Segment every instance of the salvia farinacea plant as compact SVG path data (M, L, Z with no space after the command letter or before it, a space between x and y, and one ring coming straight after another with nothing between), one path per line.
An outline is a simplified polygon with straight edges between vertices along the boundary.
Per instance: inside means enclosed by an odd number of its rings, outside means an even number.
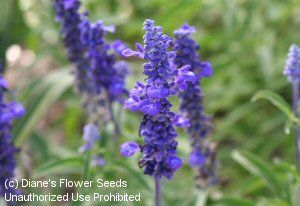
M113 43L108 43L106 39L107 32L114 32L114 26L106 26L100 21L93 23L89 21L87 12L83 13L80 12L80 2L77 0L55 0L54 5L56 13L56 19L61 25L61 33L64 44L67 50L69 60L75 65L75 72L77 89L83 100L83 106L89 118L89 122L84 128L84 132L83 137L86 143L79 149L83 152L90 150L94 143L100 139L98 128L100 123L104 125L111 120L115 126L116 135L119 135L120 131L118 123L115 118L112 105L115 102L122 104L128 92L125 88L125 78L128 73L128 65L123 61L118 61L116 54L120 54L126 47L119 39Z
M137 52L127 48L122 52L126 56L135 56L147 61L143 66L146 77L145 83L138 82L130 92L130 98L125 102L125 107L133 111L141 112L143 115L139 131L139 135L143 138L144 142L141 146L134 142L123 143L120 148L122 156L132 156L136 151L141 151L143 155L139 162L140 167L144 168L144 173L155 178L156 198L156 205L160 205L160 180L164 177L170 180L174 174L182 165L182 161L177 154L177 146L178 144L176 140L177 135L174 126L184 127L190 125L187 120L171 111L172 105L168 98L172 96L178 96L179 93L184 91L187 87L188 82L194 82L198 79L189 69L190 65L183 65L179 68L174 64L175 52L171 50L172 38L164 34L161 26L155 26L154 21L147 19L144 23L144 29L146 33L143 37L144 41L144 47L140 44L136 44Z
M186 24L184 24L174 32L175 37L174 44L174 48L176 55L174 62L179 68L185 65L190 65L189 71L193 72L197 77L196 81L188 82L186 90L180 93L181 101L180 109L182 112L184 117L188 118L190 122L190 126L188 128L188 132L192 150L190 154L188 162L190 166L197 169L197 185L202 188L217 182L217 165L215 151L215 144L210 142L209 138L212 128L212 123L211 118L205 114L203 102L203 91L200 85L202 78L211 76L213 72L212 65L208 62L204 62L200 61L200 56L198 52L200 46L189 36L196 32L195 28Z
M293 102L293 112L296 119L299 115L298 111L299 97L299 91L300 71L300 47L295 44L293 44L290 48L288 54L285 67L283 73L288 79L288 81L292 84ZM300 146L299 131L299 127L296 123L294 125L295 144L296 150L297 168L299 172L300 170Z
M0 169L0 197L6 194L19 194L20 192L19 190L12 188L5 188L5 181L14 178L14 171L16 166L15 155L18 150L14 146L12 140L12 124L13 120L21 117L25 114L25 110L23 106L15 101L9 102L5 101L5 94L8 90L8 82L4 78L2 73L4 68L0 64Z

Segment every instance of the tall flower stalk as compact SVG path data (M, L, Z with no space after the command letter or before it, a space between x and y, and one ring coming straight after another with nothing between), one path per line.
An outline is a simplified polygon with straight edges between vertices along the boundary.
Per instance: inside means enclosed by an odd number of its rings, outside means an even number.
M3 69L1 64L0 67L0 169L0 197L2 197L6 194L19 194L20 192L19 190L12 188L5 188L5 181L14 178L14 172L16 165L15 155L18 150L14 146L12 140L12 132L11 134L13 120L21 117L25 114L25 110L22 105L21 105L16 102L5 102L5 93L8 88L8 82L4 78L2 74Z
M286 61L286 65L284 69L283 74L288 77L288 81L292 83L293 103L293 111L295 118L299 117L298 107L299 103L299 90L300 70L300 47L294 44L290 47L288 54L288 56ZM297 123L294 123L294 137L296 153L296 163L298 171L300 172L300 142L299 131L299 127Z
M56 19L61 25L61 33L64 44L67 50L69 60L75 65L75 72L77 89L83 100L83 106L89 118L88 123L84 128L84 132L83 137L86 143L79 150L83 152L90 150L100 138L99 125L105 125L111 121L115 126L115 137L120 134L119 124L114 115L113 106L115 102L122 104L128 92L125 88L125 78L128 73L128 67L126 63L122 61L117 61L116 55L111 53L113 49L118 55L125 47L119 40L111 44L107 42L106 37L107 33L115 31L113 26L106 26L100 21L95 23L91 23L86 12L81 14L80 9L80 1L76 0L55 0L54 5L56 13Z
M192 150L189 157L189 161L190 166L197 169L197 185L202 188L217 182L217 173L216 169L217 164L215 156L215 144L210 142L209 138L212 128L211 118L205 114L203 102L203 92L200 85L202 78L211 76L213 72L212 68L209 62L203 62L199 60L200 58L198 51L201 47L189 36L196 32L194 27L185 24L175 31L174 50L176 51L176 55L174 63L179 67L180 67L186 64L190 65L189 71L193 72L197 76L197 80L193 82L189 82L186 90L180 94L181 98L181 102L180 109L185 117L190 120L190 125L188 128L188 132Z
M144 29L146 32L144 36L144 46L136 43L137 51L129 49L124 50L123 53L126 56L135 56L147 61L143 66L146 77L145 84L141 82L137 82L136 86L130 91L130 97L126 102L125 107L133 111L137 111L143 113L142 121L140 125L139 134L144 140L143 145L138 145L134 142L128 142L121 145L120 149L122 155L127 157L131 156L138 151L141 151L143 155L139 162L139 166L144 169L144 173L155 178L156 200L156 205L161 206L161 179L164 177L170 180L174 174L182 165L182 160L177 155L176 149L178 144L176 140L177 135L174 126L188 126L188 121L177 115L171 111L172 105L169 100L169 96L176 95L186 88L187 82L195 80L195 75L188 71L189 66L184 66L178 70L172 63L175 56L174 52L170 50L172 38L162 33L162 27L154 25L154 21L147 19L144 23Z

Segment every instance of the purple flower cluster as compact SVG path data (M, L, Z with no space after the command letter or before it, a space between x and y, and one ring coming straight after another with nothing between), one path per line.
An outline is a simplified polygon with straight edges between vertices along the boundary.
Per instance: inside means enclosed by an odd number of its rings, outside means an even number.
M168 99L170 96L178 94L178 90L184 89L189 81L194 81L196 77L194 74L188 71L188 66L184 66L179 69L175 68L172 62L175 56L174 52L169 50L173 38L163 34L162 27L154 25L154 21L147 19L144 23L144 29L146 33L143 38L144 40L144 48L141 44L136 44L137 52L130 49L123 50L124 56L136 56L148 61L144 66L144 74L147 76L145 85L139 81L130 93L130 97L126 103L126 108L143 113L143 118L141 123L139 132L140 136L144 138L144 144L138 148L137 144L132 142L123 144L120 148L122 155L129 156L140 150L144 154L138 165L144 168L144 173L159 178L164 177L171 179L175 171L179 169L182 165L181 159L177 156L176 151L178 142L174 139L178 136L173 126L187 126L189 122L169 110L172 106Z
M175 64L180 67L184 65L190 65L189 71L193 72L197 76L197 80L193 82L189 82L185 91L181 93L181 102L180 109L185 117L189 119L190 125L188 128L188 133L190 138L192 150L188 161L191 167L197 168L198 172L199 185L202 187L207 184L211 184L215 183L217 179L216 174L215 146L207 138L210 134L212 127L211 120L212 119L205 114L203 106L203 93L201 89L200 82L203 77L207 77L212 76L213 70L209 62L203 62L199 60L200 56L197 51L201 48L194 40L190 38L190 34L195 33L195 28L185 24L174 32L175 36L174 49L176 52L176 57L174 61Z
M19 104L15 102L8 102L10 103L5 102L4 94L8 87L8 83L0 73L0 169L0 196L2 196L6 193L18 194L20 192L12 188L6 189L5 186L5 181L14 177L14 172L16 164L15 157L14 157L17 150L12 143L12 136L11 132L12 126L12 121L17 118L23 116L26 110ZM0 70L2 70L2 66L0 64Z
M97 95L100 93L106 93L101 96L106 96L110 102L117 101L122 101L124 98L124 94L128 94L125 88L125 78L128 73L128 67L126 63L121 61L117 61L115 54L109 54L110 50L114 49L116 53L119 53L126 48L119 39L112 44L107 43L106 39L105 39L107 32L114 32L114 26L105 26L100 20L94 24L92 24L87 17L87 13L82 14L79 12L80 6L80 2L77 0L55 0L56 19L61 23L61 32L65 46L67 49L69 60L76 65L76 75L78 84L78 88L81 93L86 93L91 96Z
M93 83L92 88L94 88L95 95L101 94L101 92L106 94L109 102L117 101L122 102L127 92L125 88L125 78L128 73L128 66L125 62L121 61L117 61L115 55L108 52L114 47L118 53L120 49L125 49L125 47L120 40L111 45L107 42L105 38L108 32L114 32L114 26L105 26L100 20L93 25L86 17L80 25L81 33L81 40L83 44L87 47L87 55L90 61L88 70L89 72L89 77Z
M80 25L84 16L84 15L79 12L80 6L80 2L77 0L55 0L54 5L56 13L56 19L61 25L61 33L65 47L66 47L69 60L74 64L76 68L75 71L77 87L79 93L84 94L85 92L89 93L91 89L90 82L88 79L88 73L87 68L89 64L89 61L86 55L86 48L80 40L81 34Z
M293 44L290 48L289 50L288 57L286 61L286 65L284 69L283 74L287 77L290 82L295 82L295 83L299 82L300 78L300 47L295 44Z
M87 124L85 130L94 125L93 131L98 130L97 126L100 122L105 123L111 120L115 121L116 131L119 131L118 126L113 116L112 107L113 102L123 103L124 99L128 92L125 88L125 78L128 73L128 65L122 61L117 61L116 55L110 51L115 49L115 53L120 54L126 47L119 39L110 45L106 40L107 32L114 32L114 26L106 26L100 21L93 24L88 18L87 13L81 14L79 11L81 3L77 0L56 0L54 5L56 12L56 18L61 24L61 32L65 46L67 49L69 60L76 65L77 88L82 97L84 107L92 124ZM87 143L79 150L86 151L91 147L91 139L94 139L94 136L88 137L84 134L84 139Z

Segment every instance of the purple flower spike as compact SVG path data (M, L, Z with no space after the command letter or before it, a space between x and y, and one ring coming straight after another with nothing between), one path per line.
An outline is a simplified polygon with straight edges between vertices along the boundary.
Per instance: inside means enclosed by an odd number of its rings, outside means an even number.
M186 118L188 118L190 124L188 128L189 139L190 139L192 150L188 161L191 167L196 168L198 173L197 178L199 182L198 186L205 187L204 183L211 182L216 182L211 180L217 179L216 174L217 173L216 168L217 163L215 157L215 146L213 149L208 139L212 129L211 118L206 115L204 111L202 90L200 84L202 78L211 76L213 72L212 65L208 62L200 62L200 56L197 51L201 48L194 40L190 38L190 34L195 33L195 28L188 25L189 24L185 24L174 32L176 38L174 42L174 47L176 52L176 56L173 63L178 67L182 67L179 73L181 77L177 79L178 89L181 93L181 102L180 109ZM191 65L188 69L183 65ZM190 80L189 82L185 82L185 80ZM194 73L192 75L188 72Z
M127 63L123 61L118 61L115 53L120 54L127 47L119 40L111 44L106 39L107 33L115 31L115 26L105 26L101 20L93 23L89 20L87 12L81 13L81 5L79 0L54 0L54 6L56 14L56 19L61 25L61 35L68 54L69 61L75 65L75 70L77 89L82 99L83 105L90 122L97 122L97 124L106 125L110 120L115 125L115 136L120 135L120 130L118 122L114 116L113 103L123 104L128 92L125 86L125 79L129 72L129 68ZM91 149L98 137L96 129L91 128L91 125L87 125L89 132L84 131L84 139L87 143L81 147L79 151L83 152Z
M144 173L155 177L156 180L163 178L172 179L174 173L182 166L182 160L176 155L177 143L175 139L178 136L173 126L188 126L188 120L178 117L170 109L172 106L169 100L170 96L178 94L178 88L183 91L186 86L189 82L193 82L197 80L195 75L189 71L189 66L185 66L180 69L174 67L172 63L176 55L175 52L170 50L172 38L162 33L162 27L154 25L154 21L147 19L144 23L144 29L146 32L143 37L144 41L144 45L136 44L137 52L127 48L123 51L123 55L128 56L136 56L147 61L144 65L144 73L147 77L145 83L138 82L134 88L130 92L130 98L125 102L125 107L133 111L138 111L142 113L143 117L139 132L140 136L144 139L144 143L141 147L143 156L140 160L139 165L144 168ZM123 149L123 155L131 156L132 154L125 146Z
M19 150L14 147L12 141L13 136L11 131L13 120L19 118L25 114L25 110L23 106L15 102L11 102L7 103L5 100L5 92L7 88L7 83L0 72L0 169L0 197L2 197L6 194L20 194L20 191L13 188L6 189L5 184L5 180L14 178L14 172L16 164L15 157L15 153ZM0 68L2 67L0 64Z
M288 57L286 61L286 65L284 69L283 74L287 77L290 82L299 82L300 78L300 47L295 44L293 44L290 48L289 50Z
M130 157L134 155L136 152L140 151L140 148L138 144L134 142L125 142L127 143L123 143L120 147L120 152L122 155L122 156L126 157Z

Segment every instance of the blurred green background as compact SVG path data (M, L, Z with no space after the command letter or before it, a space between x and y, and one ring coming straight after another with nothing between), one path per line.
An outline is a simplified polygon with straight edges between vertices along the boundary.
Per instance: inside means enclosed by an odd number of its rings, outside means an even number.
M164 197L165 205L247 205L297 205L297 201L291 196L275 191L268 175L279 174L275 178L281 183L289 183L293 188L286 189L298 194L299 190L295 179L299 179L293 166L295 160L294 153L293 135L284 133L286 117L267 101L251 102L251 98L257 90L266 89L271 90L281 95L286 101L291 102L291 86L282 74L288 49L292 43L300 43L300 2L296 0L133 0L82 0L83 7L89 11L92 20L102 19L106 25L115 24L117 29L115 34L109 34L109 39L121 39L131 47L137 42L142 42L142 23L147 18L151 18L164 28L164 32L171 35L184 21L197 27L197 33L193 36L201 46L201 59L211 61L214 68L214 76L203 81L206 112L214 116L214 129L212 140L218 142L218 154L221 182L220 186L203 191L196 191L193 182L193 171L186 165L176 174L172 182L164 182ZM76 149L82 144L81 131L86 119L80 105L80 99L73 88L69 64L59 34L59 25L55 21L51 0L0 0L0 56L7 65L6 75L14 91L11 95L16 97L27 106L27 115L15 124L15 132L16 144L22 148L18 158L18 176L32 178L50 177L55 178L63 176L77 179L80 175L80 159ZM116 151L102 151L105 155L107 166L94 169L93 173L111 180L122 178L129 182L128 190L133 192L141 191L143 198L141 205L152 205L153 193L152 179L144 175L137 165L137 158L111 160ZM122 141L138 139L138 126L140 119L139 115L125 111L122 115ZM263 171L253 171L239 161L244 150L251 151L249 158L254 154ZM135 81L143 79L141 63L131 58L132 75L128 80L128 88L132 88ZM180 144L179 153L186 160L189 150L187 138L183 131L179 137ZM104 136L105 141L101 143L105 145L109 137ZM287 179L291 176L293 180L291 184ZM58 189L57 193L66 192ZM264 168L269 163L270 167Z

